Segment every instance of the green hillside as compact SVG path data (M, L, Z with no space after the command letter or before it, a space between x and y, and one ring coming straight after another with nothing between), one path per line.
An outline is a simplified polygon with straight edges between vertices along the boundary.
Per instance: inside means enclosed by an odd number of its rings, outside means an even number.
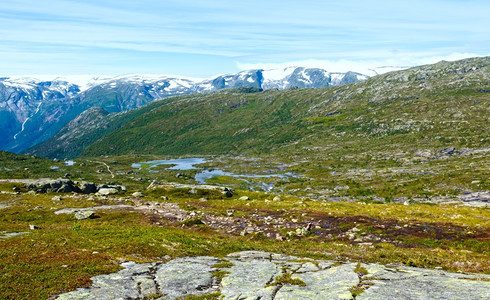
M82 152L83 156L136 153L173 155L224 154L293 154L308 153L325 146L330 153L340 152L359 153L386 151L408 151L420 149L438 149L448 147L482 148L488 146L488 134L490 58L486 57L449 63L445 62L377 76L360 83L322 89L292 89L281 91L272 90L254 93L244 93L239 90L229 90L211 94L187 96L151 109L142 109L140 115L127 124L98 140Z

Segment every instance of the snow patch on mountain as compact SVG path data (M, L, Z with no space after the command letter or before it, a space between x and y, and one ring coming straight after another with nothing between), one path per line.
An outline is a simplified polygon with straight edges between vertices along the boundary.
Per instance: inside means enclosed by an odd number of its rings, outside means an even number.
M79 114L81 109L93 106L99 106L109 112L118 112L137 108L154 100L171 96L218 91L225 88L242 87L249 87L267 89L275 88L284 89L293 87L308 88L315 88L354 82L370 77L356 73L332 73L320 68L288 67L277 69L257 69L235 73L216 76L212 78L196 78L174 75L134 74L129 74L117 76L95 75L40 75L0 77L0 108L10 120L8 127L0 128L0 147L6 150L21 151L31 146L34 141L38 142L50 137L55 129L62 127L67 120L65 116ZM49 133L44 132L49 129Z

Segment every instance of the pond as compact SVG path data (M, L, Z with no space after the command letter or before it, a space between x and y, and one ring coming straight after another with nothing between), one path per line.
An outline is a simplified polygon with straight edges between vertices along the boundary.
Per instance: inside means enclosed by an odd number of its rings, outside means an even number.
M203 169L195 166L206 162L205 158L184 158L182 159L177 159L155 160L131 164L133 168L148 168L150 172L158 172L150 169L162 165L174 165L167 168L173 170ZM204 170L195 174L195 180L201 184L205 184L208 179L219 176L229 176L235 178L239 178L250 184L252 184L246 178L279 178L298 177L291 173L263 174L236 174L218 169ZM271 191L273 187L273 183L266 183L262 182L261 187L267 191Z
M185 158L183 159L175 159L157 160L149 161L138 163L133 163L132 166L134 168L142 168L143 166L150 169L162 165L176 165L168 168L167 169L177 170L181 170L200 169L194 165L205 163L207 161L202 158Z
M72 160L68 160L64 162L65 164L65 165L69 166L73 166L75 163L76 162Z

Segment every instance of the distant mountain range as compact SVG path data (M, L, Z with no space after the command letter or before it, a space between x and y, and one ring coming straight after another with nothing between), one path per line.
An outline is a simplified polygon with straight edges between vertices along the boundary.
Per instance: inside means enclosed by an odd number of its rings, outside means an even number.
M29 149L24 153L51 158L74 158L78 156L93 157L103 155L140 154L173 155L254 155L271 154L296 159L317 155L320 161L334 157L344 157L345 153L357 153L368 164L373 156L394 162L401 153L416 157L422 148L432 153L454 153L454 148L479 150L488 148L488 119L490 87L490 56L450 62L441 62L383 74L352 84L313 89L271 89L263 91L257 87L238 87L202 94L185 95L154 101L137 109L124 112L112 113L99 107L92 107L75 118L49 139ZM246 77L238 75L241 81L252 83ZM248 73L251 78L257 78L260 73ZM332 164L343 164L342 160L333 159ZM225 78L219 78L219 82L231 82Z
M234 74L222 75L209 79L198 79L175 76L141 75L129 75L113 77L102 76L30 77L8 77L0 78L0 149L15 152L21 152L50 138L66 124L91 107L97 107L108 113L127 111L140 107L154 100L171 96L210 92L228 88L241 87L250 87L262 89L285 89L293 87L306 88L318 88L351 83L367 79L369 76L353 72L339 73L317 68L290 67L285 69L244 71Z

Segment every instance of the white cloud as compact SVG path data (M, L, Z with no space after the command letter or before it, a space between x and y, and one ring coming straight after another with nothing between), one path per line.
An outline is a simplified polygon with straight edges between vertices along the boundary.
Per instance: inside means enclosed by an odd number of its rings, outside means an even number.
M445 0L416 0L407 2L375 0L371 1L330 1L314 0L303 2L290 0L250 1L246 4L223 0L204 1L192 0L137 0L3 0L0 9L0 59L1 71L9 73L25 70L30 73L38 69L49 69L60 60L68 71L99 70L101 64L114 66L110 72L133 73L139 65L127 63L136 61L147 64L142 69L157 72L162 68L146 57L174 62L175 54L179 54L180 69L192 70L199 61L188 57L217 57L207 72L217 73L230 66L230 59L237 60L239 68L246 69L257 66L294 64L321 66L340 71L347 69L367 72L369 68L383 65L410 66L433 62L449 57L448 53L464 53L458 57L477 56L469 52L488 56L489 44L488 0L449 1ZM47 56L53 59L39 59Z
M315 68L323 68L331 72L342 72L353 71L372 76L399 69L407 68L420 65L436 63L443 60L452 61L472 57L482 56L472 53L452 53L448 55L432 55L428 56L423 53L418 55L411 53L391 53L391 57L387 58L378 58L359 60L348 59L328 60L317 59L295 60L280 62L236 62L237 67L241 70L260 69L280 69L292 66Z

